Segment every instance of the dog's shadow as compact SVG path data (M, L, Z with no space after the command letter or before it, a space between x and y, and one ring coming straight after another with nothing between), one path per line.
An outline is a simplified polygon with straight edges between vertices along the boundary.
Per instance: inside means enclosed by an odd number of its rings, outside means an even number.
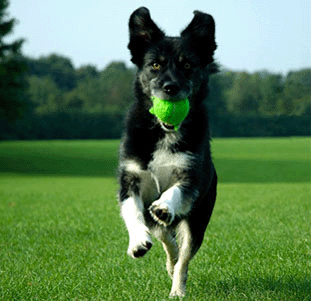
M301 279L289 276L283 278L275 279L273 277L259 278L231 278L231 279L207 282L202 279L197 282L196 288L189 282L189 296L196 291L201 291L204 295L209 296L213 295L222 300L230 299L231 300L240 297L247 300L270 300L274 299L285 300L311 300L311 279Z

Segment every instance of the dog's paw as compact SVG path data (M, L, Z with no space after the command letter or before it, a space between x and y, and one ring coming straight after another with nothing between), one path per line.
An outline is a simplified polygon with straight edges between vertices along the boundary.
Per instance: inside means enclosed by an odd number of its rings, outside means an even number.
M150 236L147 234L143 234L141 235L137 235L132 239L130 241L128 249L127 254L133 258L138 258L143 256L150 250L152 246L152 242Z
M152 202L154 203L150 206L149 211L154 220L160 224L164 226L169 226L173 221L175 217L175 215L173 211L167 204L162 201L158 200L159 201Z
M169 297L172 298L178 297L181 298L185 297L185 291L183 290L172 290L170 293Z

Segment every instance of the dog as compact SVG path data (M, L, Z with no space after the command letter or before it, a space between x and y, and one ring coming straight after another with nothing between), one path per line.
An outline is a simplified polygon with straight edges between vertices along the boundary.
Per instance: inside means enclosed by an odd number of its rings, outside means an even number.
M125 128L120 147L120 158L118 174L120 188L118 195L121 214L129 234L129 246L127 252L133 258L143 257L152 246L151 233L162 243L167 256L166 269L172 280L171 297L185 295L188 267L189 263L200 247L213 210L216 197L217 176L211 157L209 124L205 100L208 93L208 76L217 71L217 65L214 61L213 55L216 48L215 37L215 23L212 16L195 10L191 23L181 32L180 37L169 37L154 23L147 8L141 7L132 13L129 22L130 41L128 45L132 61L137 67L137 73L134 85L135 101L129 110L125 123ZM188 115L178 128L163 122L149 112L152 105L151 96L168 100L189 98L190 110Z

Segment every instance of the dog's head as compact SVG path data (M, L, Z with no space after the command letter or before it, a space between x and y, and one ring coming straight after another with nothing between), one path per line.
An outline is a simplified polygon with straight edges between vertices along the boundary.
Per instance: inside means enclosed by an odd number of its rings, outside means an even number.
M129 47L132 57L132 61L138 68L138 77L144 94L148 97L155 96L162 99L180 99L189 98L189 101L199 91L201 86L205 81L206 67L213 62L213 55L216 48L215 37L215 24L212 16L198 11L194 11L194 18L190 23L181 33L180 37L168 37L158 27L153 21L147 8L142 7L133 12L129 20L130 38Z

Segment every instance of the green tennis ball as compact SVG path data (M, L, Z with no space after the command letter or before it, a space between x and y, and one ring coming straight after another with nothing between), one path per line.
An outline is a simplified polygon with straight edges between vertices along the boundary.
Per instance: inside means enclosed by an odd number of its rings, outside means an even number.
M179 100L166 100L155 97L152 97L151 99L153 103L153 107L149 110L151 114L155 115L158 119L167 124L175 126L174 127L176 131L180 124L187 116L190 110L190 106L188 98L183 99Z

